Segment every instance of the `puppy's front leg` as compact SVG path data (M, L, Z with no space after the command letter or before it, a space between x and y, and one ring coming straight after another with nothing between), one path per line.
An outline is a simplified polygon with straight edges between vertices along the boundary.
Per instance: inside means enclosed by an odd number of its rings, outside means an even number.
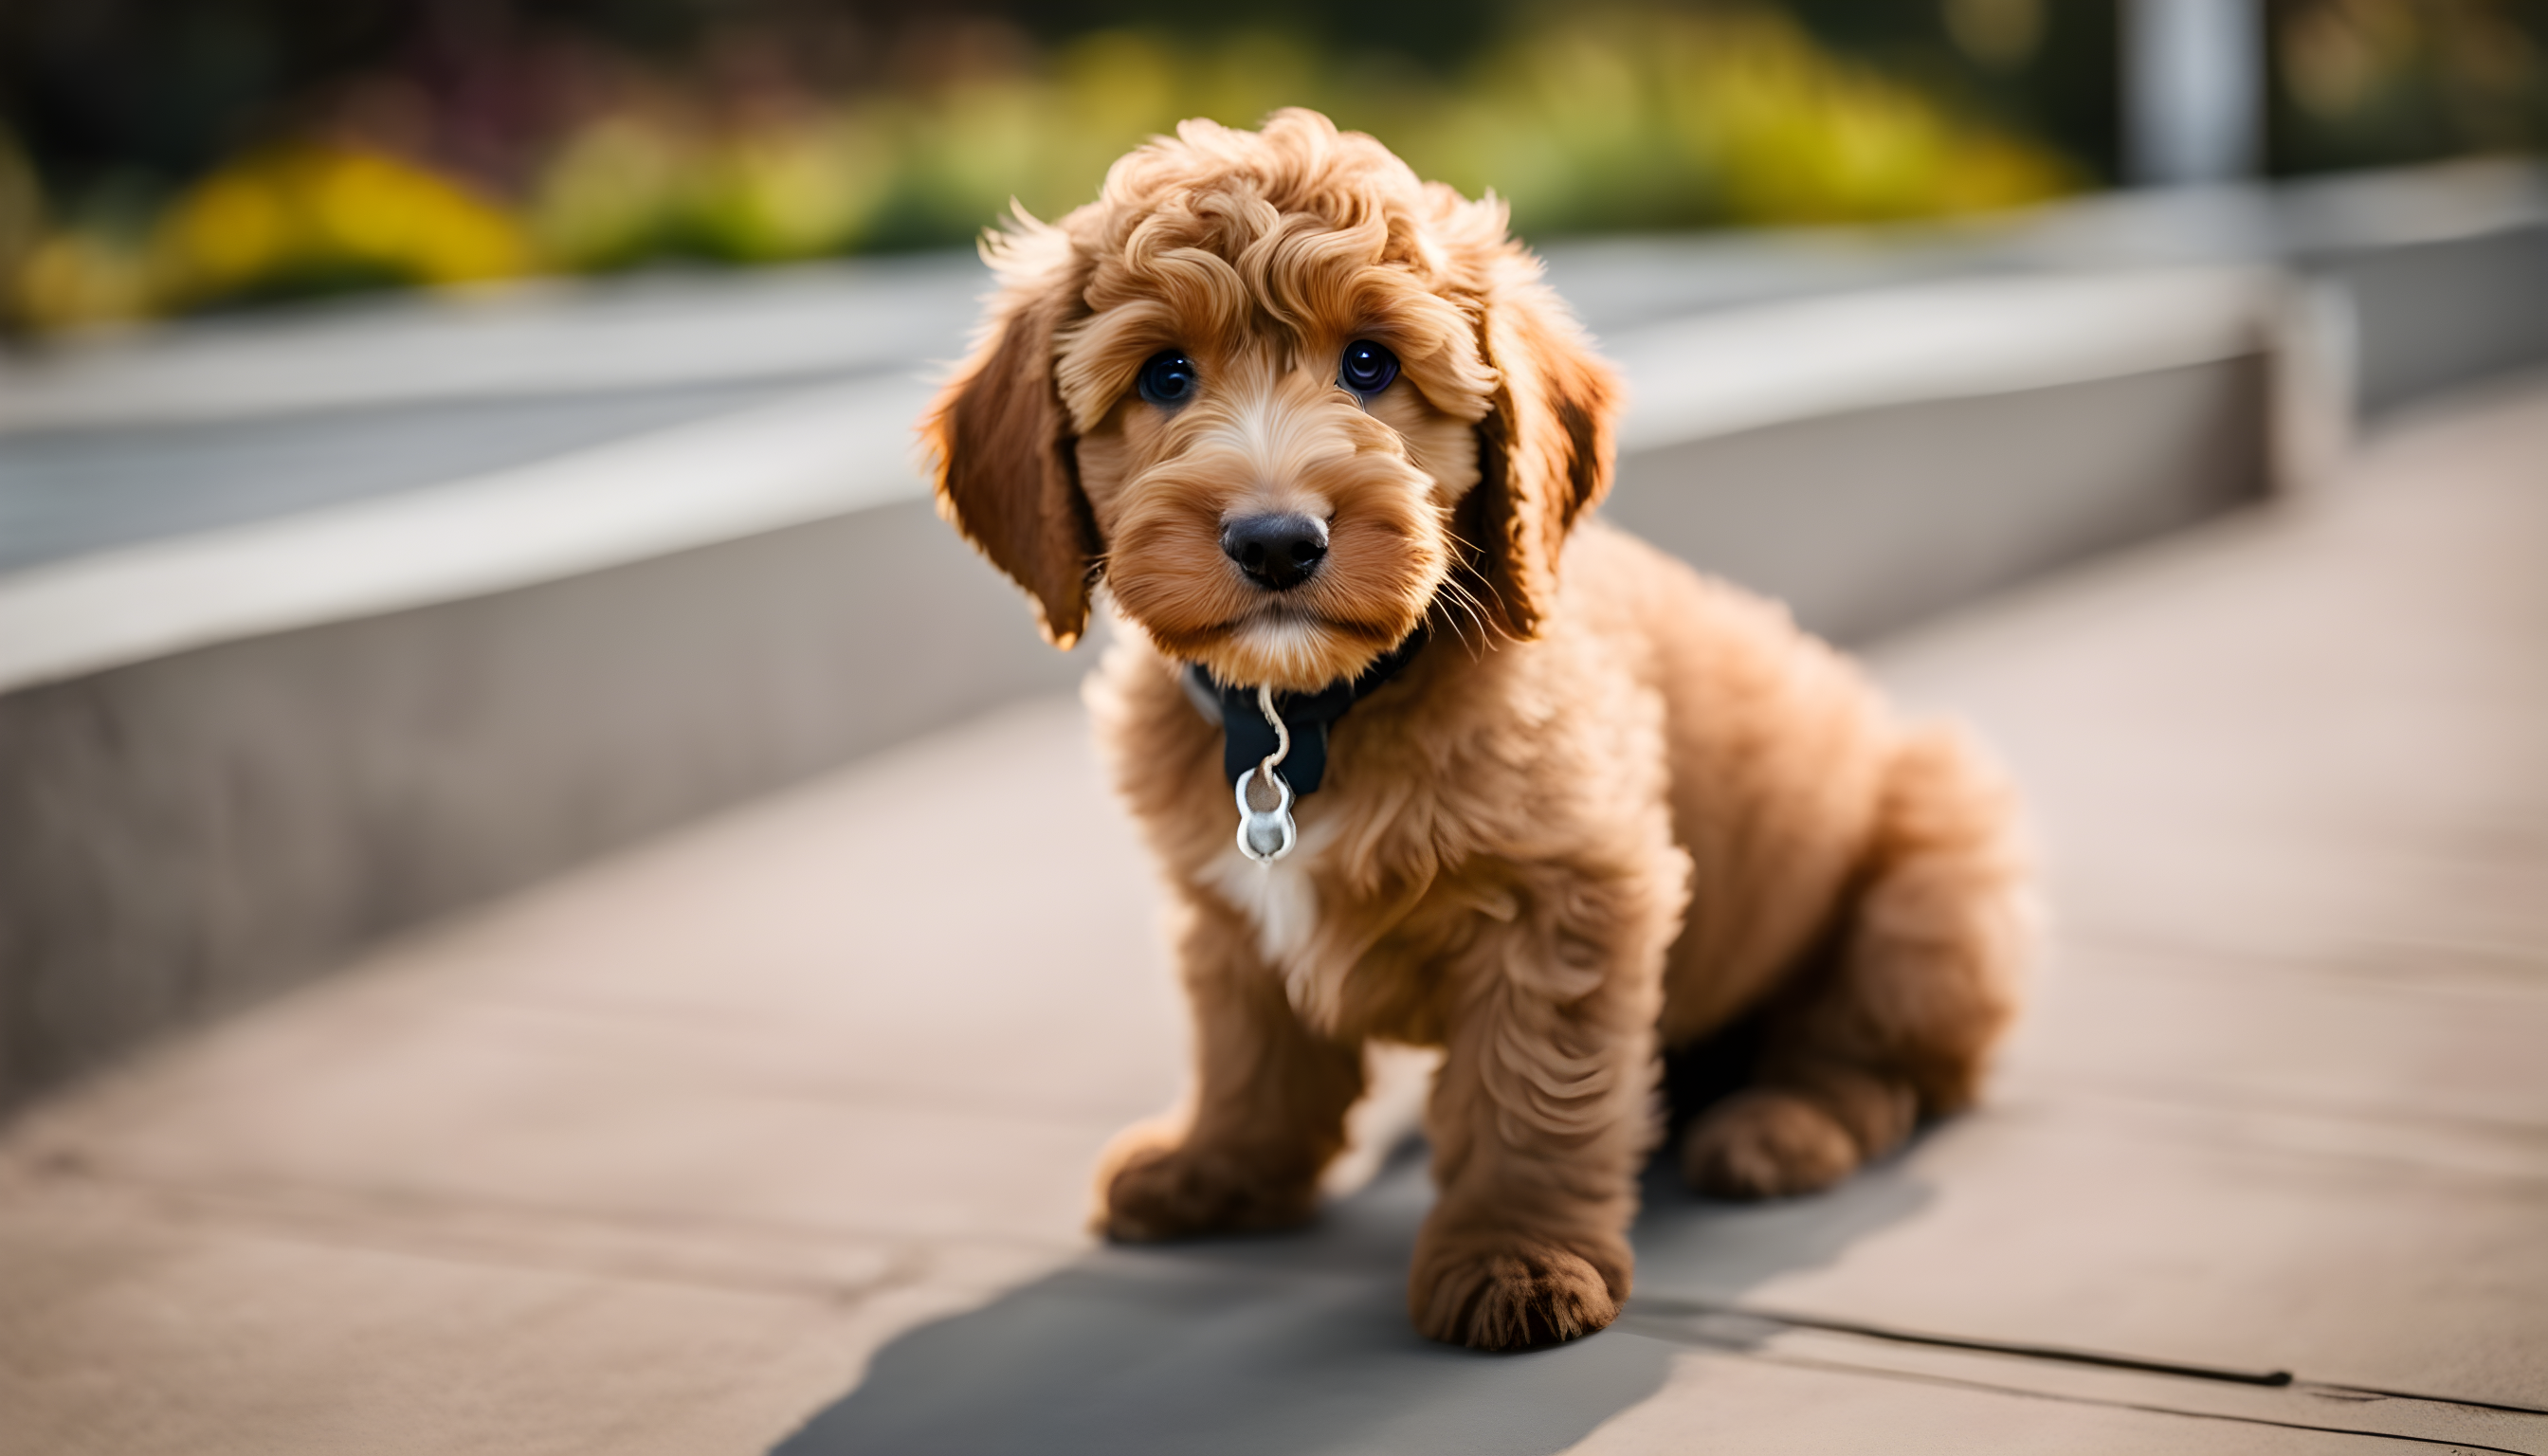
M1345 1115L1364 1089L1360 1048L1315 1035L1292 1010L1280 976L1258 955L1244 924L1215 900L1197 899L1180 945L1182 967L1195 1021L1198 1084L1192 1118L1185 1127L1137 1128L1118 1140L1101 1169L1101 1230L1119 1241L1151 1241L1222 1232L1289 1228L1308 1222L1315 1211L1319 1174L1343 1145Z
M1606 1327L1631 1289L1632 1255L1625 1233L1635 1211L1634 1175L1647 1138L1653 1064L1653 960L1661 956L1658 937L1611 918L1612 945L1565 924L1534 928L1528 912L1489 936L1462 975L1444 1062L1428 1118L1439 1198L1419 1236L1410 1286L1410 1315L1425 1336L1484 1349L1507 1349L1571 1339Z

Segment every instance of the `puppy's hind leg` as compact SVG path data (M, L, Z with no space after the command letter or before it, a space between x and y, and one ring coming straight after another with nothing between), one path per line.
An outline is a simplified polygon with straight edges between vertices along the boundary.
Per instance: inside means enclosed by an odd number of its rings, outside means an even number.
M1770 1012L1766 1043L1751 1085L1701 1114L1682 1143L1684 1175L1701 1192L1731 1198L1780 1197L1818 1191L1901 1142L1921 1117L1953 1113L1973 1101L1988 1052L2017 1008L2031 918L2013 795L1959 734L1931 726L1909 734L1893 752L1872 845L1824 962Z
M1279 975L1260 958L1242 922L1215 901L1194 902L1179 952L1195 1023L1197 1085L1190 1120L1137 1126L1118 1138L1100 1163L1098 1230L1117 1241L1149 1241L1299 1226L1315 1214L1320 1172L1344 1146L1344 1117L1364 1089L1361 1047L1315 1034L1294 1012Z

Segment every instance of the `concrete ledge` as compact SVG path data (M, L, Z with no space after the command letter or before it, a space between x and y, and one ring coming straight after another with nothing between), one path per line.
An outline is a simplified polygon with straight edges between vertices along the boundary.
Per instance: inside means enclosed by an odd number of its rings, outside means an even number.
M2533 219L2466 235L2416 240L2390 247L2335 250L2302 260L2306 272L2339 288L2352 309L2358 348L2356 411L2373 419L2449 389L2548 360L2548 221Z
M1608 517L1708 571L1774 592L1808 629L1842 641L1861 641L2073 561L2178 529L2265 494L2271 481L2268 356L2256 351L2228 359L2033 389L1871 409L1702 439L1625 457Z
M242 638L7 694L0 709L0 1105L27 1097L131 1045L301 982L389 932L538 879L592 856L1020 695L1066 685L1085 669L1089 648L1065 658L1037 640L1014 593L980 566L920 499L487 595Z
M699 275L673 272L597 283L535 281L441 293L325 301L57 343L29 361L0 357L0 430L72 429L306 415L312 411L471 400L605 395L642 390L892 372L953 353L985 275L971 256L960 252Z
M913 500L925 494L912 462L912 424L929 394L917 382L889 378L814 391L772 404L453 483L72 559L0 579L0 690L103 670L204 645L485 594L579 575L774 528L850 515L870 504Z

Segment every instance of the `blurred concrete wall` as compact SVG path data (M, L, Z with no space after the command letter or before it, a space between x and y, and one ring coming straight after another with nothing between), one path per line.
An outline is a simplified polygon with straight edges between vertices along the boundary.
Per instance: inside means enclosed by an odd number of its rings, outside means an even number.
M0 1104L92 1066L104 1053L287 988L389 933L556 872L592 856L1024 693L1067 687L1092 654L1060 655L1039 641L1021 599L937 519L928 500L916 500L511 592L233 641L0 696Z

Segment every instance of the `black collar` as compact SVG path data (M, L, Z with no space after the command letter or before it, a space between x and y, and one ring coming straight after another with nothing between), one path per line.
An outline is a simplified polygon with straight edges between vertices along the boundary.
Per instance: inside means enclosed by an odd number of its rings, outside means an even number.
M1356 677L1312 693L1276 693L1275 706L1291 735L1291 750L1277 770L1299 797L1316 791L1323 779L1329 727L1358 701L1385 683L1407 665L1423 646L1427 634L1422 627ZM1255 688L1219 684L1201 665L1188 665L1181 680L1200 714L1224 728L1224 777L1232 782L1277 750L1278 736L1259 708Z

